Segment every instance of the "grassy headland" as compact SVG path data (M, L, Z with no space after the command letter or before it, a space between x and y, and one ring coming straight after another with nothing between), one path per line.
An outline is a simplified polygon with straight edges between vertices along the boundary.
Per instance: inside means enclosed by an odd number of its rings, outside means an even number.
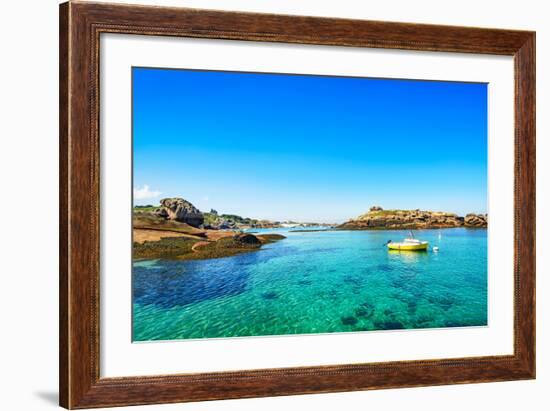
M133 215L133 257L137 259L150 258L148 259L159 258L185 260L219 258L259 250L262 245L286 238L278 234L270 234L256 235L235 230L216 229L210 228L205 224L200 227L195 227L182 221L168 219L157 214L158 207L135 207Z
M411 210L401 210L397 209L389 210L384 210L380 207L375 206L370 208L369 212L338 226L337 229L344 230L365 230L420 229L449 228L459 227L480 228L487 228L487 214L468 214L463 217L453 213L433 211Z

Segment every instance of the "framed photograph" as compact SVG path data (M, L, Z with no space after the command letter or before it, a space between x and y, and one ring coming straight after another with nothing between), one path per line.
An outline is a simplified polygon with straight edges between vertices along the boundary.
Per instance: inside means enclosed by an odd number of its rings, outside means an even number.
M528 379L535 378L535 32L198 10L192 9L71 2L60 5L60 404L69 409Z

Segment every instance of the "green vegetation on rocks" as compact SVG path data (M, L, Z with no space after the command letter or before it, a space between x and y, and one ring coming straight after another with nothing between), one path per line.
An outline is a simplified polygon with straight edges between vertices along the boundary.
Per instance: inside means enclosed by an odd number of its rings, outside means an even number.
M262 243L263 244L267 244L275 242L283 239L287 237L280 234L262 234L260 235L256 235L256 236Z
M141 244L136 242L133 246L133 259L154 259L159 258L172 259L187 254L192 253L192 247L196 242L196 240L184 237L170 237L164 238L158 241L147 241Z
M162 218L151 212L133 212L133 229L142 229L159 230L171 232L175 232L194 235L197 236L204 236L205 234L204 230L193 227L186 223L180 222L176 220L169 220Z
M153 212L159 208L158 206L148 205L137 205L135 206L134 207L134 212Z
M423 229L442 228L465 227L487 227L487 214L469 214L465 217L458 216L457 214L445 212L414 210L384 210L380 207L374 205L368 212L337 227L337 229L354 230L366 230L409 229Z
M143 243L133 243L134 259L156 259L154 258L189 260L218 258L231 256L246 252L259 250L263 244L271 243L286 238L278 234L256 235L245 233L238 233L234 235L223 237L215 241L204 241L187 237L173 237L163 238L158 241L146 241Z

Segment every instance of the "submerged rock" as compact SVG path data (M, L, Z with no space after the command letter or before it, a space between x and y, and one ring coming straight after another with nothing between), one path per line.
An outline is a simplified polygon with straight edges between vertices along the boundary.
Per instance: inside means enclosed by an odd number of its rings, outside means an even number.
M412 315L416 312L417 306L417 302L413 300L410 300L406 301L407 305L407 309L409 314Z
M272 291L267 291L269 292L262 293L262 298L270 300L278 298L278 294L276 292Z
M374 308L370 303L366 302L366 303L361 304L361 306L355 309L355 314L360 317L366 318L370 318L373 314L374 312Z
M368 311L366 309L362 308L359 308L355 309L355 315L357 315L359 317L367 317L368 315Z
M342 317L341 320L342 324L347 325L353 325L357 324L358 321L357 318L356 318L352 316L348 316L346 317Z

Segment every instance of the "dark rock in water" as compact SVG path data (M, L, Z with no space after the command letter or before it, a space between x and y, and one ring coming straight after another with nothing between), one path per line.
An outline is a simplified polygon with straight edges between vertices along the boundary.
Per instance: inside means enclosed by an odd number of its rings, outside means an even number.
M240 233L242 234L238 234L233 237L235 241L242 244L253 245L259 245L262 243L261 242L257 237L252 234L246 233Z
M348 317L343 317L341 318L341 322L345 325L354 325L358 322L357 318L356 318L352 316L346 316Z
M366 318L370 318L374 313L374 307L371 303L367 302L360 304L360 307L355 310L356 315L362 317Z
M359 317L365 317L369 316L369 312L364 308L358 308L356 309L355 310L355 315L357 315Z
M262 293L262 298L270 300L278 298L278 294L276 292L272 291L267 291L269 292Z
M386 330L404 329L404 328L403 324L397 321L384 321L382 322L375 322L375 326L377 329Z
M417 306L417 305L416 301L412 300L410 300L406 302L407 304L408 313L411 315L415 313Z

